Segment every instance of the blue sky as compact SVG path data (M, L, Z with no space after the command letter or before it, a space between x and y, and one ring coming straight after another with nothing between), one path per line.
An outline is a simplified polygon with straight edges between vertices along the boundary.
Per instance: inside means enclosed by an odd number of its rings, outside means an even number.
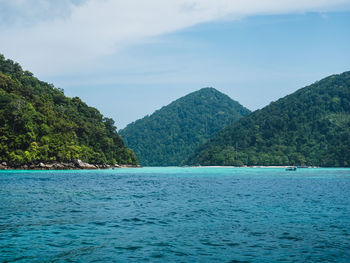
M63 88L68 96L79 96L90 105L97 107L104 115L114 118L119 129L190 92L209 86L218 89L252 110L260 108L279 98L329 75L350 70L350 16L349 1L302 1L281 1L278 6L272 1L234 1L169 1L170 6L165 6L158 0L150 0L151 7L137 6L142 2L132 0L130 5L125 6L119 1L106 0L104 6L97 1L68 1L16 0L8 1L0 0L1 32L2 53L7 57L17 61L41 79ZM107 15L112 7L122 11ZM35 9L25 6L29 3L37 5ZM265 2L265 6L260 6L259 2ZM88 13L93 11L93 19Z

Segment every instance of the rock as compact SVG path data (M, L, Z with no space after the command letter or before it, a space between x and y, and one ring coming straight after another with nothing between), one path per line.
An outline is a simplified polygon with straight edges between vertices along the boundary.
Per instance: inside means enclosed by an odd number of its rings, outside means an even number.
M82 169L94 169L98 168L94 165L87 163L84 162L78 159L73 161L75 162L75 163L77 167L81 168Z
M55 166L52 164L47 164L46 163L45 168L50 169L51 169Z
M83 162L79 159L77 159L73 161L75 165L79 167L83 165Z
M133 165L129 165L107 164L97 164L95 165L84 162L81 160L77 159L67 163L63 163L56 161L49 161L48 163L44 162L35 163L31 163L20 165L9 165L5 162L0 162L0 170L15 169L20 169L43 170L62 170L85 169L110 169L121 168L140 167L140 166Z
M55 163L53 166L55 167L53 168L60 169L64 169L65 168L64 164L59 163Z

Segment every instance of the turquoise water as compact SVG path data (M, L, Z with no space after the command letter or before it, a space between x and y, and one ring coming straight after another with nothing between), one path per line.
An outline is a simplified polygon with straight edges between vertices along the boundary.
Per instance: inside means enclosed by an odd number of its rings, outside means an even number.
M0 262L345 262L350 262L350 169L300 169L295 172L288 172L283 169L231 168L142 168L93 171L0 171Z

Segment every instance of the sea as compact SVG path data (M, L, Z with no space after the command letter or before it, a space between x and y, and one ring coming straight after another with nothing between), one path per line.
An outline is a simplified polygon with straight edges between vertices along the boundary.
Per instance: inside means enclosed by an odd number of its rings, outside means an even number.
M143 168L104 170L62 171L0 171L0 262L279 262L350 262L350 169L333 169L309 168L287 171L282 168L210 168L200 167L196 168L169 167L165 168Z

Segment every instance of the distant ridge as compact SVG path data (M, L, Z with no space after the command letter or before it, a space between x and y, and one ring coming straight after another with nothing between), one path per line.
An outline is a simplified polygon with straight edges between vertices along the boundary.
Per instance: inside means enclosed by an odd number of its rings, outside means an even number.
M183 160L199 145L208 139L223 128L243 117L248 115L250 111L226 95L213 88L204 88L189 94L156 111L152 115L147 116L128 125L120 133L127 146L133 150L137 156L140 164L144 166L169 166L180 165Z
M200 146L185 162L190 165L302 165L332 167L350 167L350 72L345 72L341 74L330 76L302 89L252 113L247 117L233 124L216 135L206 143Z

